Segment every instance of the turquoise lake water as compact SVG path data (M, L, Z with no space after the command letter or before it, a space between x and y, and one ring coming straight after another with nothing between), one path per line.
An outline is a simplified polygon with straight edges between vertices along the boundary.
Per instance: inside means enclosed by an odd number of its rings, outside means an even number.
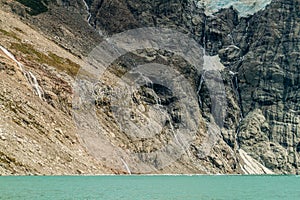
M266 199L275 200L300 200L300 176L74 176L76 177L68 176L43 176L45 177L32 176L28 177L0 177L0 199L24 199L29 200L36 199L40 200L47 199L94 199L117 200L185 200L252 200Z

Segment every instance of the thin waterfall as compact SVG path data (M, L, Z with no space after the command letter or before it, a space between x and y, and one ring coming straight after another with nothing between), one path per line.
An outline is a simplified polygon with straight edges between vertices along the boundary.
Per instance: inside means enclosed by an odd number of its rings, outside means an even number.
M204 79L206 71L204 70L201 76L200 82L197 90L198 101L201 108L203 107L203 106L202 102L203 103L201 99L200 92L202 88L204 81L205 77ZM205 37L206 31L206 17L204 21L203 34L203 57L205 60L206 50L206 35ZM205 65L205 61L204 59L204 63ZM203 69L205 67L204 65Z
M240 129L240 125L244 117L243 115L242 108L241 97L239 92L238 75L237 77L238 73L239 72L235 72L229 71L229 73L233 76L232 81L232 87L236 96L240 110L239 113L239 121L237 125L237 127L235 133L235 139L237 139ZM238 147L239 149L239 146L237 142Z
M206 71L204 71L202 76L201 74L201 77L199 85L197 91L198 101L201 108L203 107L203 103L201 99L200 92L202 88L204 82L204 78Z
M30 72L27 73L30 75L30 79L29 79L31 84L33 87L36 93L36 95L38 95L40 99L42 99L44 95L44 94L40 86L37 81L36 77Z
M228 36L231 40L231 44L234 45L235 45L235 42L233 37L231 33L229 33Z
M37 79L36 78L33 74L33 73L29 71L29 72L26 71L22 63L19 62L12 53L10 53L7 49L0 45L0 47L1 51L5 54L18 65L18 66L26 79L32 87L36 95L38 95L41 100L43 100L44 94L43 90L42 89L38 83Z
M236 85L235 89L236 95L237 93L238 102L240 109L240 121L244 118L243 114L242 109L241 97L239 91L238 92L239 89L238 78L236 75L234 81L235 79L235 87Z
M16 63L17 63L18 66L23 73L24 71L24 69L22 64L18 61L16 59L13 54L12 54L6 49L0 45L0 48L2 51L4 53L11 59Z
M88 15L87 22L90 23L91 15L92 17L90 10L90 9L86 1L87 0L83 0L83 2L85 6L88 13Z
M203 56L207 55L206 54L206 31L207 21L205 16L203 31Z
M180 144L181 144L178 138L176 133L175 132L174 125L173 127L172 121L169 115L166 115L169 122L170 127L173 134L175 138L179 145Z
M124 166L128 173L129 174L131 175L132 174L129 167L125 161L121 158L121 160L124 165Z

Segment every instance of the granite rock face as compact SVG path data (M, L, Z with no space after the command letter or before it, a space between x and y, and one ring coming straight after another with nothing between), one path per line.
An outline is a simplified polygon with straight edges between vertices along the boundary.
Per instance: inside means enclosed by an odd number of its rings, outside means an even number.
M268 6L266 10L259 12L248 20L249 29L246 35L236 33L237 43L246 44L240 48L246 50L242 63L236 70L238 73L239 85L243 115L251 121L242 121L244 129L239 132L238 139L240 146L266 166L277 172L295 173L299 173L299 147L299 118L298 108L299 104L298 98L299 90L299 54L300 40L299 30L300 16L298 11L300 7L299 1L274 1ZM253 134L259 134L261 139L252 143ZM260 124L253 122L259 120Z
M130 72L134 66L143 65L153 62L171 66L182 74L190 83L192 91L198 95L200 113L199 118L199 130L183 154L170 164L162 169L160 164L164 162L154 157L138 157L131 160L124 155L124 159L134 173L142 172L139 167L133 164L142 161L154 166L153 170L158 173L260 173L299 174L300 139L299 122L299 96L300 32L300 5L298 0L277 0L261 2L253 5L246 1L238 1L234 4L224 1L222 5L211 1L177 0L166 1L156 0L122 0L118 1L98 0L77 1L63 0L49 5L49 11L33 17L24 14L27 21L66 50L80 58L84 57L102 41L116 34L131 29L147 27L163 27L175 30L187 35L203 47L202 65L215 66L221 75L226 99L211 97L210 82L205 77L216 76L203 70L198 73L185 59L166 51L150 49L140 50L126 54L112 64L109 75L102 80L101 87L107 96L101 96L95 103L98 119L105 128L103 133L109 142L123 149L136 153L151 152L163 145L170 143L173 129L180 126L182 113L178 107L176 96L168 88L158 84L145 84L128 100L135 110L131 115L137 124L144 124L141 114L161 121L161 116L165 116L164 133L150 139L135 140L118 128L121 124L116 124L111 107L110 92L119 78ZM225 105L226 101L226 115L221 124L213 114L215 104ZM99 162L114 163L124 168L120 160L106 158ZM145 109L157 105L163 107L163 115L161 110ZM211 122L214 127L210 130L215 134L210 134L206 125ZM150 124L153 129L157 128L155 124ZM51 19L51 26L46 22ZM206 142L211 148L205 147Z
M126 24L120 22L123 26L107 25L103 26L101 21L106 20L105 16L94 15L94 26L110 34L137 27L152 26L174 28L185 33L191 34L193 38L205 47L207 54L213 56L218 55L226 68L223 72L228 89L228 100L230 105L223 133L224 141L234 149L239 148L243 149L251 156L263 165L277 173L299 173L299 115L298 111L299 59L299 2L295 0L285 1L276 0L271 2L266 2L261 6L267 6L262 10L260 10L252 15L244 16L249 13L238 13L244 10L232 8L222 9L211 15L205 16L204 7L197 2L173 0L173 1L121 1L117 3L127 8L126 19L128 19ZM118 23L118 18L114 18L114 23ZM105 5L106 0L101 3Z

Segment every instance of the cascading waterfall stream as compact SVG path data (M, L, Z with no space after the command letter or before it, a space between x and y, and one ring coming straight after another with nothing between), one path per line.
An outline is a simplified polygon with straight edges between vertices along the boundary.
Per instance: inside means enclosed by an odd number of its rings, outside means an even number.
M199 103L201 108L203 107L201 98L200 93L200 91L203 85L204 81L204 77L206 73L206 71L204 70L201 76L200 82L197 90L197 94ZM204 25L203 29L204 27L203 34L203 56L205 60L206 52L206 35L205 37L206 31L206 17L204 20ZM205 65L205 61L204 59L204 63Z
M235 141L237 138L237 136L239 132L239 128L240 124L242 121L244 117L243 116L242 110L242 106L240 98L241 98L240 95L239 91L238 78L237 76L238 72L235 72L229 71L229 74L233 76L232 81L232 87L237 98L238 104L240 109L239 116L240 117L239 120L235 134ZM237 147L239 150L239 146L237 142L238 147Z
M85 6L88 13L87 23L88 22L90 25L90 20L92 15L91 14L90 9L86 1L84 0L83 1L83 2Z
M200 92L202 88L204 82L204 78L206 71L205 72L204 70L203 75L201 75L201 77L199 85L197 91L198 101L201 109L203 106L203 104L201 99Z
M34 91L35 94L43 101L44 93L42 89L38 83L37 79L33 74L33 73L29 71L29 72L26 71L22 63L19 62L12 53L10 53L7 49L0 45L0 47L1 51L17 64L24 76L29 83L32 87Z
M41 99L43 99L44 94L41 87L39 85L36 77L30 72L28 72L28 73L30 77L28 77L28 79L30 83L34 89L36 93L39 97Z
M12 54L6 49L2 46L0 44L0 48L2 51L4 53L11 59L16 63L17 63L18 66L23 73L24 73L24 69L22 64L18 61L16 59L13 54Z
M132 174L130 169L126 162L121 158L121 160L124 165L124 166L128 173L129 174L131 175Z
M239 127L244 117L243 115L242 108L241 98L239 90L238 77L238 72L229 71L229 73L232 77L232 81L231 82L233 90L237 99L240 110L239 111L239 121L237 125L237 128L235 132L235 139L236 141L239 133ZM231 40L232 45L230 46L236 49L240 50L241 49L237 46L236 45L231 33L228 36ZM244 58L244 56L243 55L240 59L240 62L243 62ZM246 32L248 31L249 23L249 22L247 23ZM240 148L238 142L236 142L238 150ZM228 47L225 49L227 50L230 48Z
M239 132L239 127L244 117L243 115L242 108L241 98L239 90L238 77L238 72L229 71L229 74L232 75L232 87L236 96L240 110L239 113L239 121L237 125L237 128L235 134L235 141L237 138L237 136ZM230 33L230 37L232 38L232 44L234 48L241 49L235 45L232 35ZM244 56L240 58L241 63L244 59ZM239 148L238 142L235 143L238 145L237 147L239 150ZM249 27L249 23L248 21L248 25ZM245 28L248 29L248 27ZM228 46L227 48L229 48Z

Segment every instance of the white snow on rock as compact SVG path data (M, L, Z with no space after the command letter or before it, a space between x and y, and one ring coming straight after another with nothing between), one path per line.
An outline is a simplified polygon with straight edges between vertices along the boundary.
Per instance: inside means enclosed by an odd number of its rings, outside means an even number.
M204 71L209 70L221 71L225 68L223 64L222 64L218 55L214 56L210 56L204 55L204 65L203 69L206 70Z
M256 160L247 154L244 150L240 149L239 150L239 154L243 162L243 164L241 164L242 171L246 174L273 174L275 173L261 164Z

